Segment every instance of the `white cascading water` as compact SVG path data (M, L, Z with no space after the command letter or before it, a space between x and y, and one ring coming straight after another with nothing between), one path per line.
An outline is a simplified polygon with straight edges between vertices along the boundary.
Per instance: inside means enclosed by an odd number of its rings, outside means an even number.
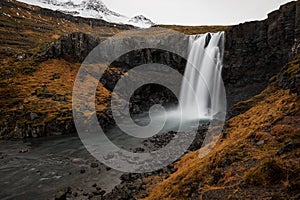
M184 79L182 83L179 102L181 107L181 117L183 120L208 119L212 119L216 114L224 112L224 102L220 102L220 98L222 94L221 89L221 76L224 47L224 32L219 32L217 33L208 33L201 35L190 36L189 41L189 52L188 61L185 68Z
M191 123L197 125L200 120L204 120L204 121L216 119L221 119L225 116L226 106L225 94L222 85L222 79L221 74L223 65L222 65L224 49L224 32L219 32L217 33L208 33L200 35L194 35L189 37L188 58L182 82L179 100L179 104L177 108L169 110L163 114L159 112L152 115L152 119L156 122L165 121L164 131L168 130L172 130L181 124L183 128L188 128L192 126Z

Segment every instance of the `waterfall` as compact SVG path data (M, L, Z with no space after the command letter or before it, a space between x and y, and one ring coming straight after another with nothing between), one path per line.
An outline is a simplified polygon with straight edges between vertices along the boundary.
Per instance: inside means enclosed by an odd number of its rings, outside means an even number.
M211 119L220 113L224 112L224 102L221 102L220 98L222 94L221 87L221 76L224 47L224 32L219 32L217 33L208 33L200 35L196 35L190 36L189 41L188 58L184 74L184 78L182 83L179 104L180 102L179 109L181 109L181 117L183 120L194 119Z
M160 112L153 114L151 118L154 122L159 124L161 120L166 122L163 131L172 130L181 124L183 129L198 126L198 122L204 120L204 121L216 119L223 120L226 114L226 100L224 87L221 75L224 50L224 32L219 32L217 33L208 33L200 35L194 35L189 37L188 56L187 62L181 86L179 100L179 105L175 108L167 110L164 114ZM214 122L213 125L219 125Z

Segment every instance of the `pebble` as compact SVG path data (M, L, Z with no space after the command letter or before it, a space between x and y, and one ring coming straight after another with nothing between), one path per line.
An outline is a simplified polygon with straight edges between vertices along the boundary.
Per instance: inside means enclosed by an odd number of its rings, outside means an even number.
M52 177L55 179L59 179L63 176L56 176Z
M261 146L266 142L263 140L260 141L256 143L257 146Z
M92 163L91 163L90 167L92 168L96 168L100 165L98 163L94 162Z
M96 196L101 195L101 191L95 190L97 191L92 191L92 194Z
M87 192L83 192L83 196L87 196L89 194Z
M21 149L20 148L19 153L26 153L30 151L27 149Z
M79 158L73 158L71 162L74 163L80 163L82 160Z
M102 188L98 186L95 188L98 190L102 190Z
M78 193L77 192L73 192L73 196L76 197L78 196Z
M55 200L65 200L66 198L66 194L67 196L66 192L61 191L59 192L55 195Z

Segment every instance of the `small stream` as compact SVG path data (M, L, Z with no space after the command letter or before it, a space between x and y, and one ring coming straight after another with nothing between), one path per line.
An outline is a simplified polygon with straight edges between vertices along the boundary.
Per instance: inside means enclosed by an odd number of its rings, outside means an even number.
M64 136L47 138L33 139L22 141L0 141L0 175L1 179L0 184L0 199L46 199L53 198L53 196L60 189L68 186L81 188L90 187L95 183L104 190L108 192L116 185L120 183L121 172L108 168L95 160L87 151L76 134L71 136Z

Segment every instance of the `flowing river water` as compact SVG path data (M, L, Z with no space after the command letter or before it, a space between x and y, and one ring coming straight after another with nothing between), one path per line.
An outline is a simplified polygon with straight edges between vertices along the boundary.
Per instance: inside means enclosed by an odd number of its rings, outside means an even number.
M1 179L0 186L1 190L0 195L0 199L50 199L60 188L69 187L76 187L81 188L90 187L95 183L104 190L108 192L116 185L120 183L121 172L108 168L95 160L87 151L77 136L63 136L44 139L32 139L24 141L0 141L0 155L2 159L0 161L0 175Z

